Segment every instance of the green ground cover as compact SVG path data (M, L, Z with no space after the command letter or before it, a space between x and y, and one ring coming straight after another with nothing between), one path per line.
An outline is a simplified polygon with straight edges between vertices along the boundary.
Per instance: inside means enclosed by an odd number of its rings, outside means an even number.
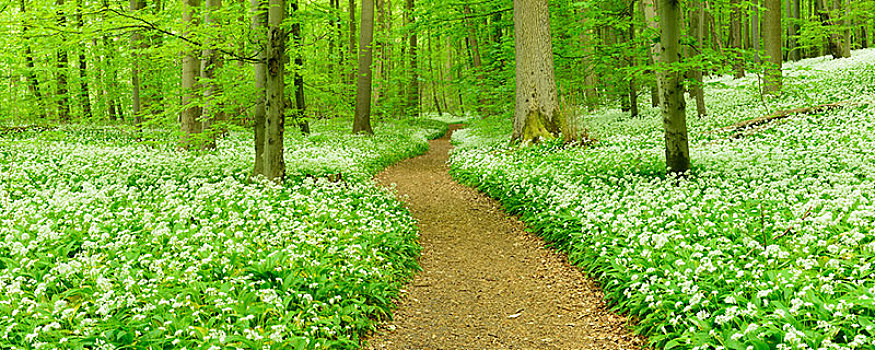
M511 123L503 118L484 119L453 135L457 148L451 159L452 175L498 199L600 281L614 308L635 318L635 329L661 349L867 349L875 346L875 231L875 97L875 50L855 51L853 58L837 60L818 58L785 65L785 94L760 100L756 75L733 82L729 76L712 79L706 89L710 116L698 120L692 100L688 102L693 172L686 178L665 177L661 120L657 109L645 109L644 117L630 120L617 110L607 110L585 117L586 126L599 141L590 147L566 147L554 141L524 148L508 145ZM772 127L738 139L705 131L780 110L850 100L850 107L790 118Z
M386 318L401 285L418 267L417 229L411 216L389 191L375 187L370 176L393 162L427 151L428 141L447 130L443 123L424 120L379 122L373 138L348 135L350 120L316 122L312 136L289 136L286 145L289 180L282 186L250 178L253 158L250 134L238 132L219 142L217 150L200 154L180 152L158 131L147 132L148 141L138 141L132 134L114 129L70 126L48 131L6 133L0 139L0 291L0 349L279 349L358 348L360 335L374 328L374 320ZM323 176L342 173L343 182L328 182Z

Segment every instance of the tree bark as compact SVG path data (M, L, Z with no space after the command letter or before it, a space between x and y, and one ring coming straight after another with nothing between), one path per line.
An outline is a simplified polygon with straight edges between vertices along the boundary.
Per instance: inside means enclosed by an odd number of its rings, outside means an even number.
M349 57L350 63L355 59L357 50L356 49L356 40L358 39L356 33L356 15L355 17L356 4L355 0L348 0L349 8L349 23L348 31ZM349 69L347 75L347 82L350 84L354 83L357 75L356 71L353 69Z
M202 147L209 149L214 149L216 145L217 132L214 128L213 124L224 119L224 115L221 104L216 101L221 91L219 84L215 80L215 71L222 68L224 63L220 54L214 47L218 44L207 38L204 42L201 61L201 79L205 85L203 93L202 132L206 134L207 139ZM222 0L205 0L204 23L207 27L217 28L219 25L216 18L215 13L222 10Z
M751 12L751 28L750 32L751 38L751 45L753 50L754 60L757 64L761 62L760 51L762 48L761 42L760 23L760 10L758 6L759 0L755 0L751 1L751 5L752 3Z
M782 63L782 25L781 27L782 11L781 0L765 0L766 11L764 20L764 32L765 44L766 66L764 76L764 94L778 93L781 89L782 83L782 73L781 69Z
M288 36L281 25L286 17L285 0L268 0L268 23L267 66L266 89L267 93L265 126L264 171L265 177L276 182L282 182L285 176L284 147L283 143L284 137L285 104L284 97L284 75L286 64L286 57L285 52Z
M132 55L131 66L131 79L132 85L131 96L133 121L135 125L140 125L143 116L141 95L140 66L143 55L140 50L143 48L143 37L139 30L135 30L131 34L130 42ZM131 15L137 17L140 10L145 8L146 4L144 0L129 0L129 8Z
M181 148L188 149L199 146L198 141L198 137L202 130L202 125L200 121L202 110L196 103L198 97L197 86L198 78L200 74L200 67L198 57L198 48L187 43L182 61L182 75L181 79L182 97L182 109L180 118L181 126ZM182 20L185 26L185 36L190 38L197 25L197 20L195 14L196 9L200 4L200 0L184 0Z
M743 56L741 22L741 5L739 0L731 0L730 4L731 8L730 21L730 39L733 52L733 61L734 78L739 79L745 77L745 68Z
M652 31L658 38L660 31L659 23L657 21L657 3L653 0L640 0L639 5L640 9L644 15L648 30ZM656 87L652 91L651 104L654 108L660 105L660 98L662 95L661 89L665 78L663 69L658 67L655 72ZM650 51L651 61L657 66L661 61L660 57L662 50L661 43L656 39L651 46L650 44Z
M665 78L662 83L662 111L665 134L666 156L666 163L669 173L683 174L690 170L690 160L684 98L680 72L671 69L665 73ZM659 0L658 8L661 28L661 34L660 39L662 50L660 58L662 63L668 68L678 63L679 45L679 22L680 10L678 0Z
M301 31L301 23L302 19L298 18L299 6L298 0L292 0L291 5L295 19L291 27L293 42L295 46L295 53L296 51L295 62L294 80L295 88L295 106L294 121L303 134L310 134L310 128L309 123L305 118L306 107L304 89L304 81L302 73L304 68L303 55L303 43Z
M704 36L705 12L704 6L701 2L697 2L691 13L690 20L690 32L692 33L694 41L693 48L690 52L694 52L692 56L701 54L704 46L702 44ZM707 113L704 97L704 83L703 74L701 66L691 68L690 75L694 83L691 92L695 98L697 110L697 114L699 118L705 117Z
M265 108L266 96L265 88L266 80L266 55L263 45L254 45L258 48L257 61L254 66L254 76L256 92L256 99L253 110L254 128L255 158L253 175L264 175L264 150L266 142L266 122L265 118L266 114ZM262 0L250 0L250 4L252 12L252 30L258 38L263 32L266 26L266 12Z
M26 39L23 40L26 71L25 73L28 84L28 88L34 96L39 115L45 118L45 109L42 102L43 98L39 88L40 83L35 73L35 64L31 47L26 35L29 28L27 24L27 19L25 18L22 22L22 36ZM24 18L26 11L26 0L20 0L20 12Z
M90 97L90 91L88 82L87 69L88 67L85 52L84 45L80 45L78 58L80 85L79 104L82 110L82 116L89 119L92 117L92 113ZM77 28L80 32L84 25L83 15L82 17L83 1L79 0L77 2L76 16L77 22Z
M835 13L839 14L840 20L838 24L843 27L841 38L842 40L841 52L843 58L847 58L851 57L852 42L851 37L851 21L850 17L851 3L849 0L834 0L835 9Z
M516 76L516 93L512 140L525 143L560 137L562 119L555 79L551 33L547 0L514 0L514 17Z
M373 58L373 48L374 10L374 0L362 0L361 19L361 30L357 85L356 104L353 128L353 133L358 134L374 134L370 122L371 104L372 74L371 66Z
M56 94L58 101L57 105L58 111L58 117L60 121L65 122L70 121L70 110L67 84L69 60L68 59L68 51L64 48L58 48L56 51L57 66L56 77ZM66 27L66 18L63 12L64 0L56 0L57 12L57 23L59 28Z
M790 23L788 26L788 46L789 44L788 60L797 61L801 59L800 49L798 46L796 38L800 29L798 22L800 19L800 0L788 0L788 16Z
M406 5L409 33L409 62L408 66L410 79L407 91L407 114L416 117L420 116L420 106L419 77L417 63L418 58L417 53L417 36L415 20L415 5L414 0L406 0Z

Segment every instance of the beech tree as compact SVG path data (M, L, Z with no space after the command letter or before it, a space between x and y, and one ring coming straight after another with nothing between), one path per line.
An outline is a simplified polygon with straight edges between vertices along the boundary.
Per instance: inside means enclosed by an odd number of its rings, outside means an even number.
M561 114L557 89L554 74L552 40L550 30L550 20L547 0L513 0L516 70L516 93L512 140L520 142L537 142L542 139L556 138L560 136Z
M670 173L686 173L690 168L690 158L686 117L681 75L677 69L670 69L679 61L679 29L680 8L677 0L658 0L658 9L661 31L660 42L662 50L660 58L663 65L667 69L662 84L661 108L665 133L666 157L666 164Z
M362 0L361 9L361 30L358 65L356 103L353 128L353 133L358 134L373 134L370 118L371 110L372 74L373 47L374 11L374 4L373 0Z
M288 36L281 25L286 17L285 0L268 0L268 33L266 53L266 92L265 145L263 152L264 162L262 175L274 181L281 182L285 176L284 147L283 143L284 137L285 106L284 93L284 74L287 60L285 52Z
M782 64L782 28L781 24L782 12L781 0L765 0L766 9L764 27L766 65L764 76L764 93L776 93L781 90L782 82L782 72L781 68Z

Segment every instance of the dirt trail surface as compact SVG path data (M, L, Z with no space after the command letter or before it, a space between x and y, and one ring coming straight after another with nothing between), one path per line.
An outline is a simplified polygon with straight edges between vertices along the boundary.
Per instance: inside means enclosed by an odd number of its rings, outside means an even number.
M524 231L524 224L502 212L498 203L473 189L456 183L448 173L449 137L433 141L428 154L398 163L376 177L384 185L396 184L399 195L420 223L423 252L421 263L423 270L407 288L392 321L382 326L375 338L370 339L366 349L598 349L637 349L643 341L628 331L626 319L607 311L601 292L595 283L587 279L561 255L546 247L541 239Z

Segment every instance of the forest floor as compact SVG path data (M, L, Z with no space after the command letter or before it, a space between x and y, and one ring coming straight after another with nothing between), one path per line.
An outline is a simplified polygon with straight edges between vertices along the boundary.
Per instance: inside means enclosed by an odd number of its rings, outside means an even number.
M526 231L522 223L502 211L499 203L474 189L458 184L448 173L448 153L452 147L448 138L459 125L454 125L444 138L432 141L430 151L425 155L400 162L376 176L379 182L386 185L396 184L399 197L406 203L421 228L420 242L423 247L421 260L422 272L416 276L401 298L393 320L381 326L377 335L369 341L368 349L637 349L645 342L629 332L626 319L607 310L600 288L569 263L564 256L547 247L539 237Z

